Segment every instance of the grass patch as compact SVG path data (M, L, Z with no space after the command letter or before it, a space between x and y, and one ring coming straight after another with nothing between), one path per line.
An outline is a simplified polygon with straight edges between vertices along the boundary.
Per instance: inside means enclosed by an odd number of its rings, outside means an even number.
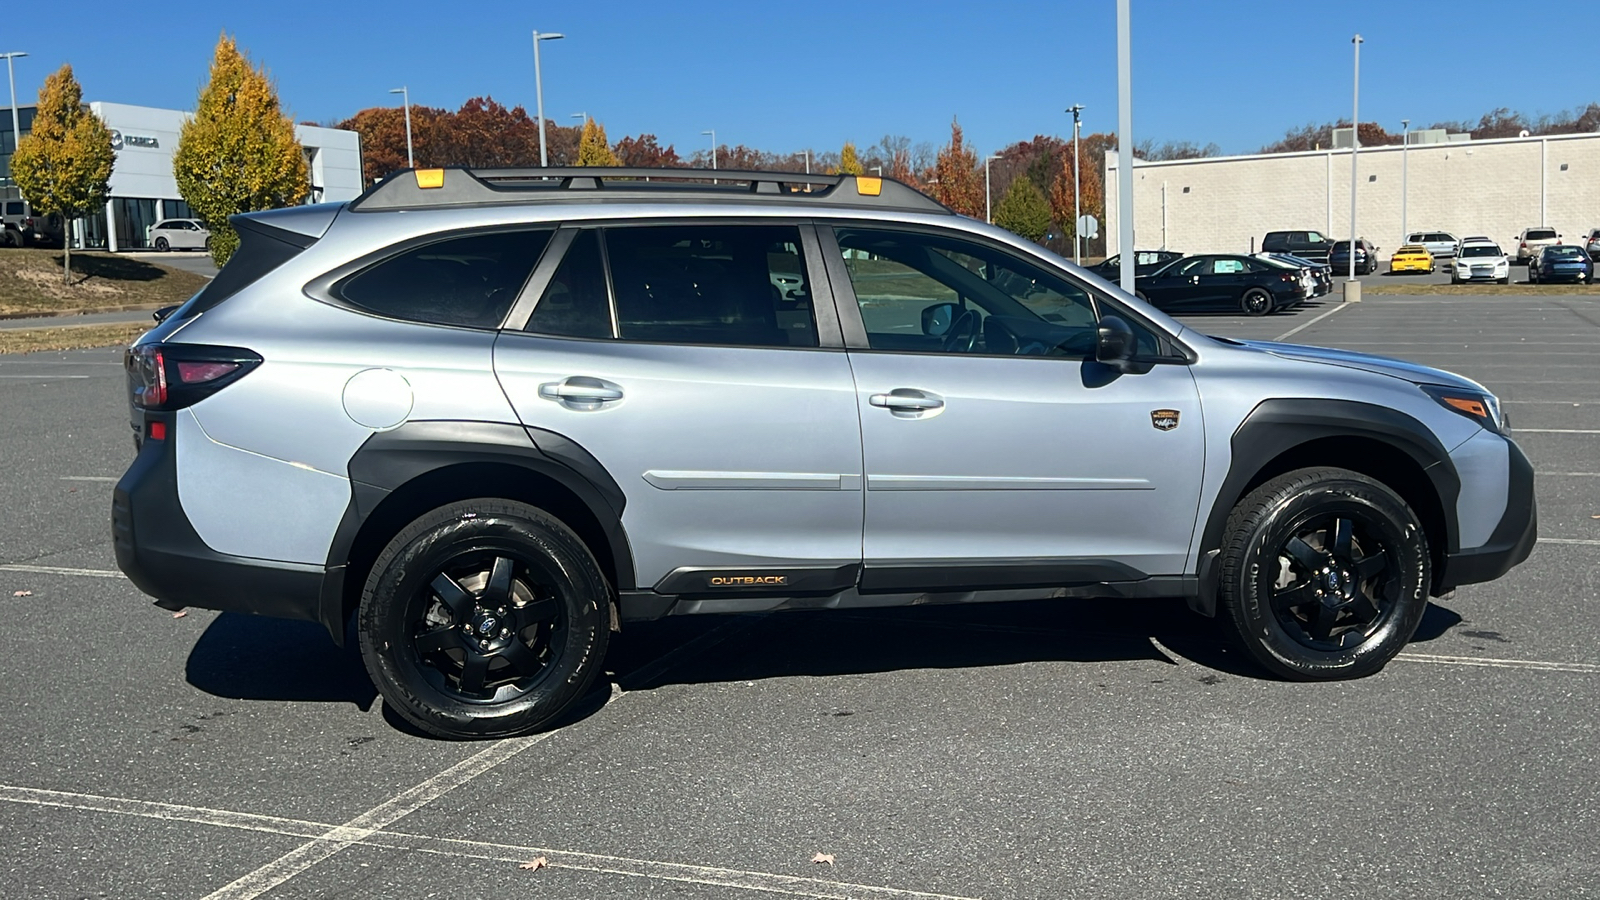
M1514 282L1505 286L1493 283L1461 284L1381 284L1363 283L1362 289L1363 295L1440 295L1459 296L1482 295L1516 295L1523 296L1540 293L1549 293L1553 295L1600 295L1600 285L1588 284L1532 284Z
M142 323L114 323L27 329L0 329L0 354L85 349L127 345L152 326Z
M62 282L62 252L37 249L0 249L0 315L44 315L158 307L183 303L209 281L203 276L132 258L94 252L73 252L71 282Z

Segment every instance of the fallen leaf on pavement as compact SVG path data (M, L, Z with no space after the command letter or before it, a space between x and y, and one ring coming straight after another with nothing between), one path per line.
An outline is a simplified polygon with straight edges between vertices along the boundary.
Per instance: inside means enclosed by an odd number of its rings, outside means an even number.
M176 619L185 617L187 614L185 610L180 610L173 613L172 617Z
M536 870L548 867L549 863L547 857L541 856L530 861L519 864L519 868L523 870Z
M18 590L13 592L12 597L25 597L32 596L32 591L26 590Z
M810 859L813 863L833 865L835 860L834 855L818 852Z

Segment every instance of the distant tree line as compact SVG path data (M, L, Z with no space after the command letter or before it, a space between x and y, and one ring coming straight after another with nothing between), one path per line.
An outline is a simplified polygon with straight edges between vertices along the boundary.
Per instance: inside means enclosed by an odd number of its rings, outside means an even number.
M1502 107L1485 114L1477 121L1465 120L1436 122L1425 127L1429 129L1442 129L1452 133L1467 133L1474 139L1491 139L1516 137L1526 130L1531 137L1600 132L1600 103L1591 103L1585 107L1534 117ZM1348 129L1351 123L1347 118L1334 123L1310 123L1287 131L1282 139L1263 147L1260 152L1266 154L1329 149L1332 145L1332 134L1335 129ZM1401 145L1405 130L1389 131L1375 123L1363 122L1358 130L1361 146Z

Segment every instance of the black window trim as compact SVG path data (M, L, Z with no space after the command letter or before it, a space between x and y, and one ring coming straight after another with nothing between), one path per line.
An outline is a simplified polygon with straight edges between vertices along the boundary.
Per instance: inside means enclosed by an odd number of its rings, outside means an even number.
M1011 255L1019 255L1015 248L981 235L962 230L898 221L843 219L815 220L816 230L824 256L837 312L844 334L846 348L850 351L923 356L953 356L942 351L872 349L835 232L838 228L897 231L963 240ZM1040 259L1025 258L1032 265L1050 271L1084 292L1090 298L1097 321L1110 313L1124 318L1150 331L1164 344L1167 354L1135 360L1153 364L1190 365L1198 360L1198 355L1167 330L1073 276L1069 270ZM1081 363L1087 359L1078 357L1018 356L1007 354L958 354L978 358L1001 359L1009 358Z
M560 232L557 222L538 222L534 223L510 223L459 228L419 235L389 244L339 265L308 281L302 288L302 293L309 298L345 310L387 321L429 327L455 328L475 332L492 332L504 329L506 318L496 325L465 325L457 323L433 322L391 316L344 299L339 291L346 280L420 247L485 234L544 231L553 233L509 309L507 318L515 312L544 261L551 256L551 249Z
M557 235L570 234L557 253L555 238L547 248L544 256L503 325L502 330L547 340L600 341L641 345L711 347L795 351L841 351L846 347L824 263L826 255L818 245L818 229L804 217L743 216L717 217L672 216L646 219L609 219L579 220L562 223ZM643 341L621 337L605 232L609 229L650 227L733 226L740 225L785 225L797 228L800 239L800 254L811 297L812 314L818 342L816 346ZM539 300L579 234L587 229L597 231L612 323L612 336L604 338L541 334L527 329Z

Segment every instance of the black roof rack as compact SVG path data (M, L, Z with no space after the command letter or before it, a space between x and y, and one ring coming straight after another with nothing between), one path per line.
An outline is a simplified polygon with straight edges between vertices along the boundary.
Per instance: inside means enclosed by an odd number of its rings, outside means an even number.
M400 170L366 190L347 207L353 211L370 211L574 201L693 200L780 202L941 213L954 212L939 202L894 179L863 176L702 169L593 167L547 168L449 168Z

